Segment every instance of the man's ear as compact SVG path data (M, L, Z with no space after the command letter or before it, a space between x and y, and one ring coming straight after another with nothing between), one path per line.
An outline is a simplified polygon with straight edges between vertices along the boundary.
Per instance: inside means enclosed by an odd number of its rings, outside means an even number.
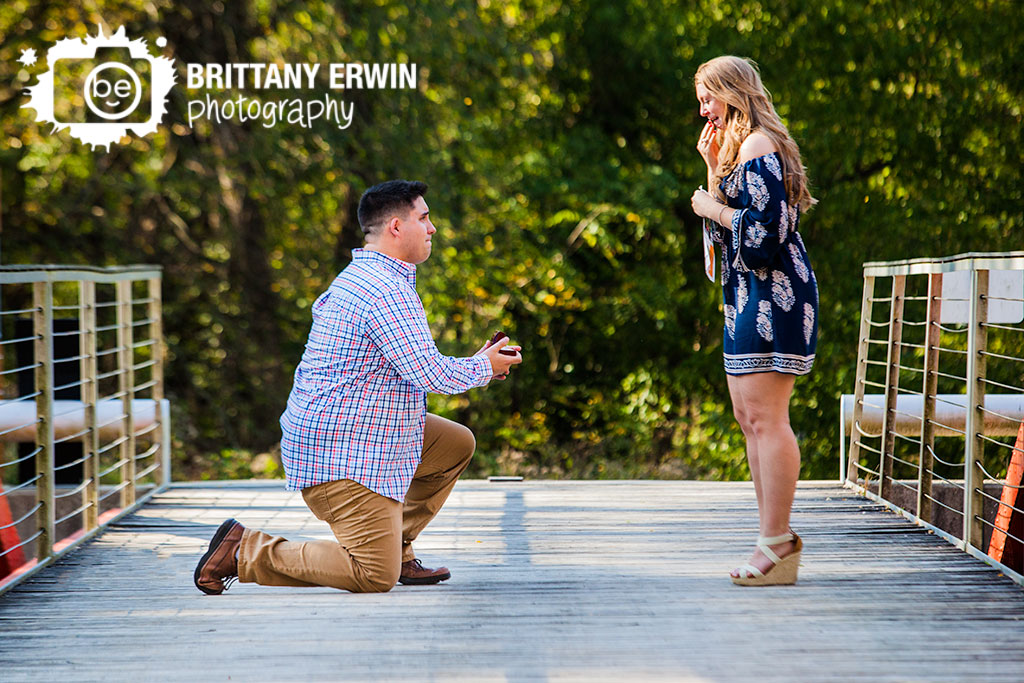
M388 220L386 227L386 231L391 235L396 238L400 236L399 226L401 222L399 217L395 216Z

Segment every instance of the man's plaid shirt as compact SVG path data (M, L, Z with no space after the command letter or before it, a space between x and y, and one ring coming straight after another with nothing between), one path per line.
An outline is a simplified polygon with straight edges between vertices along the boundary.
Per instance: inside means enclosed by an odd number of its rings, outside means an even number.
M320 483L350 478L385 497L402 501L421 458L427 392L454 394L489 383L493 373L487 357L450 358L440 353L430 333L422 304L416 292L416 266L373 251L356 249L351 262L312 306L313 321L305 351L296 373L286 409L281 418L283 462L289 490L297 490Z

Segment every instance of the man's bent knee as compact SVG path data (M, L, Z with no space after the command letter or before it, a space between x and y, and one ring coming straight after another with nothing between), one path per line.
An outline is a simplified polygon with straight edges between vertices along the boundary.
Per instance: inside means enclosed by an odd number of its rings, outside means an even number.
M459 446L470 456L475 452L476 442L474 433L467 427L463 425L458 425L462 428L459 431L460 437Z
M390 591L397 583L399 578L400 570L397 566L394 570L381 571L371 573L367 572L364 576L358 578L357 583L357 589L352 592L367 593L385 593Z

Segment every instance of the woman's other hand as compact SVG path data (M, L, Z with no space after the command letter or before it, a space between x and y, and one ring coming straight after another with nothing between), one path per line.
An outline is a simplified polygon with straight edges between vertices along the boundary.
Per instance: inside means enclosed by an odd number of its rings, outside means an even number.
M697 144L697 149L704 160L711 174L713 174L717 166L720 147L717 140L717 129L709 120L704 126Z

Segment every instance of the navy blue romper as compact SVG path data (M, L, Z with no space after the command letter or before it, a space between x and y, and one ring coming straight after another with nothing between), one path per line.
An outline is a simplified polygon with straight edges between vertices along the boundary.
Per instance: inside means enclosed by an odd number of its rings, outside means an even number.
M779 156L771 153L738 165L722 182L720 188L727 198L728 207L736 209L728 231L713 223L712 239L722 245L722 274L725 322L723 337L725 371L731 375L772 371L797 375L809 374L814 360L818 325L818 297L817 284L805 247L798 231L800 208L788 203Z

